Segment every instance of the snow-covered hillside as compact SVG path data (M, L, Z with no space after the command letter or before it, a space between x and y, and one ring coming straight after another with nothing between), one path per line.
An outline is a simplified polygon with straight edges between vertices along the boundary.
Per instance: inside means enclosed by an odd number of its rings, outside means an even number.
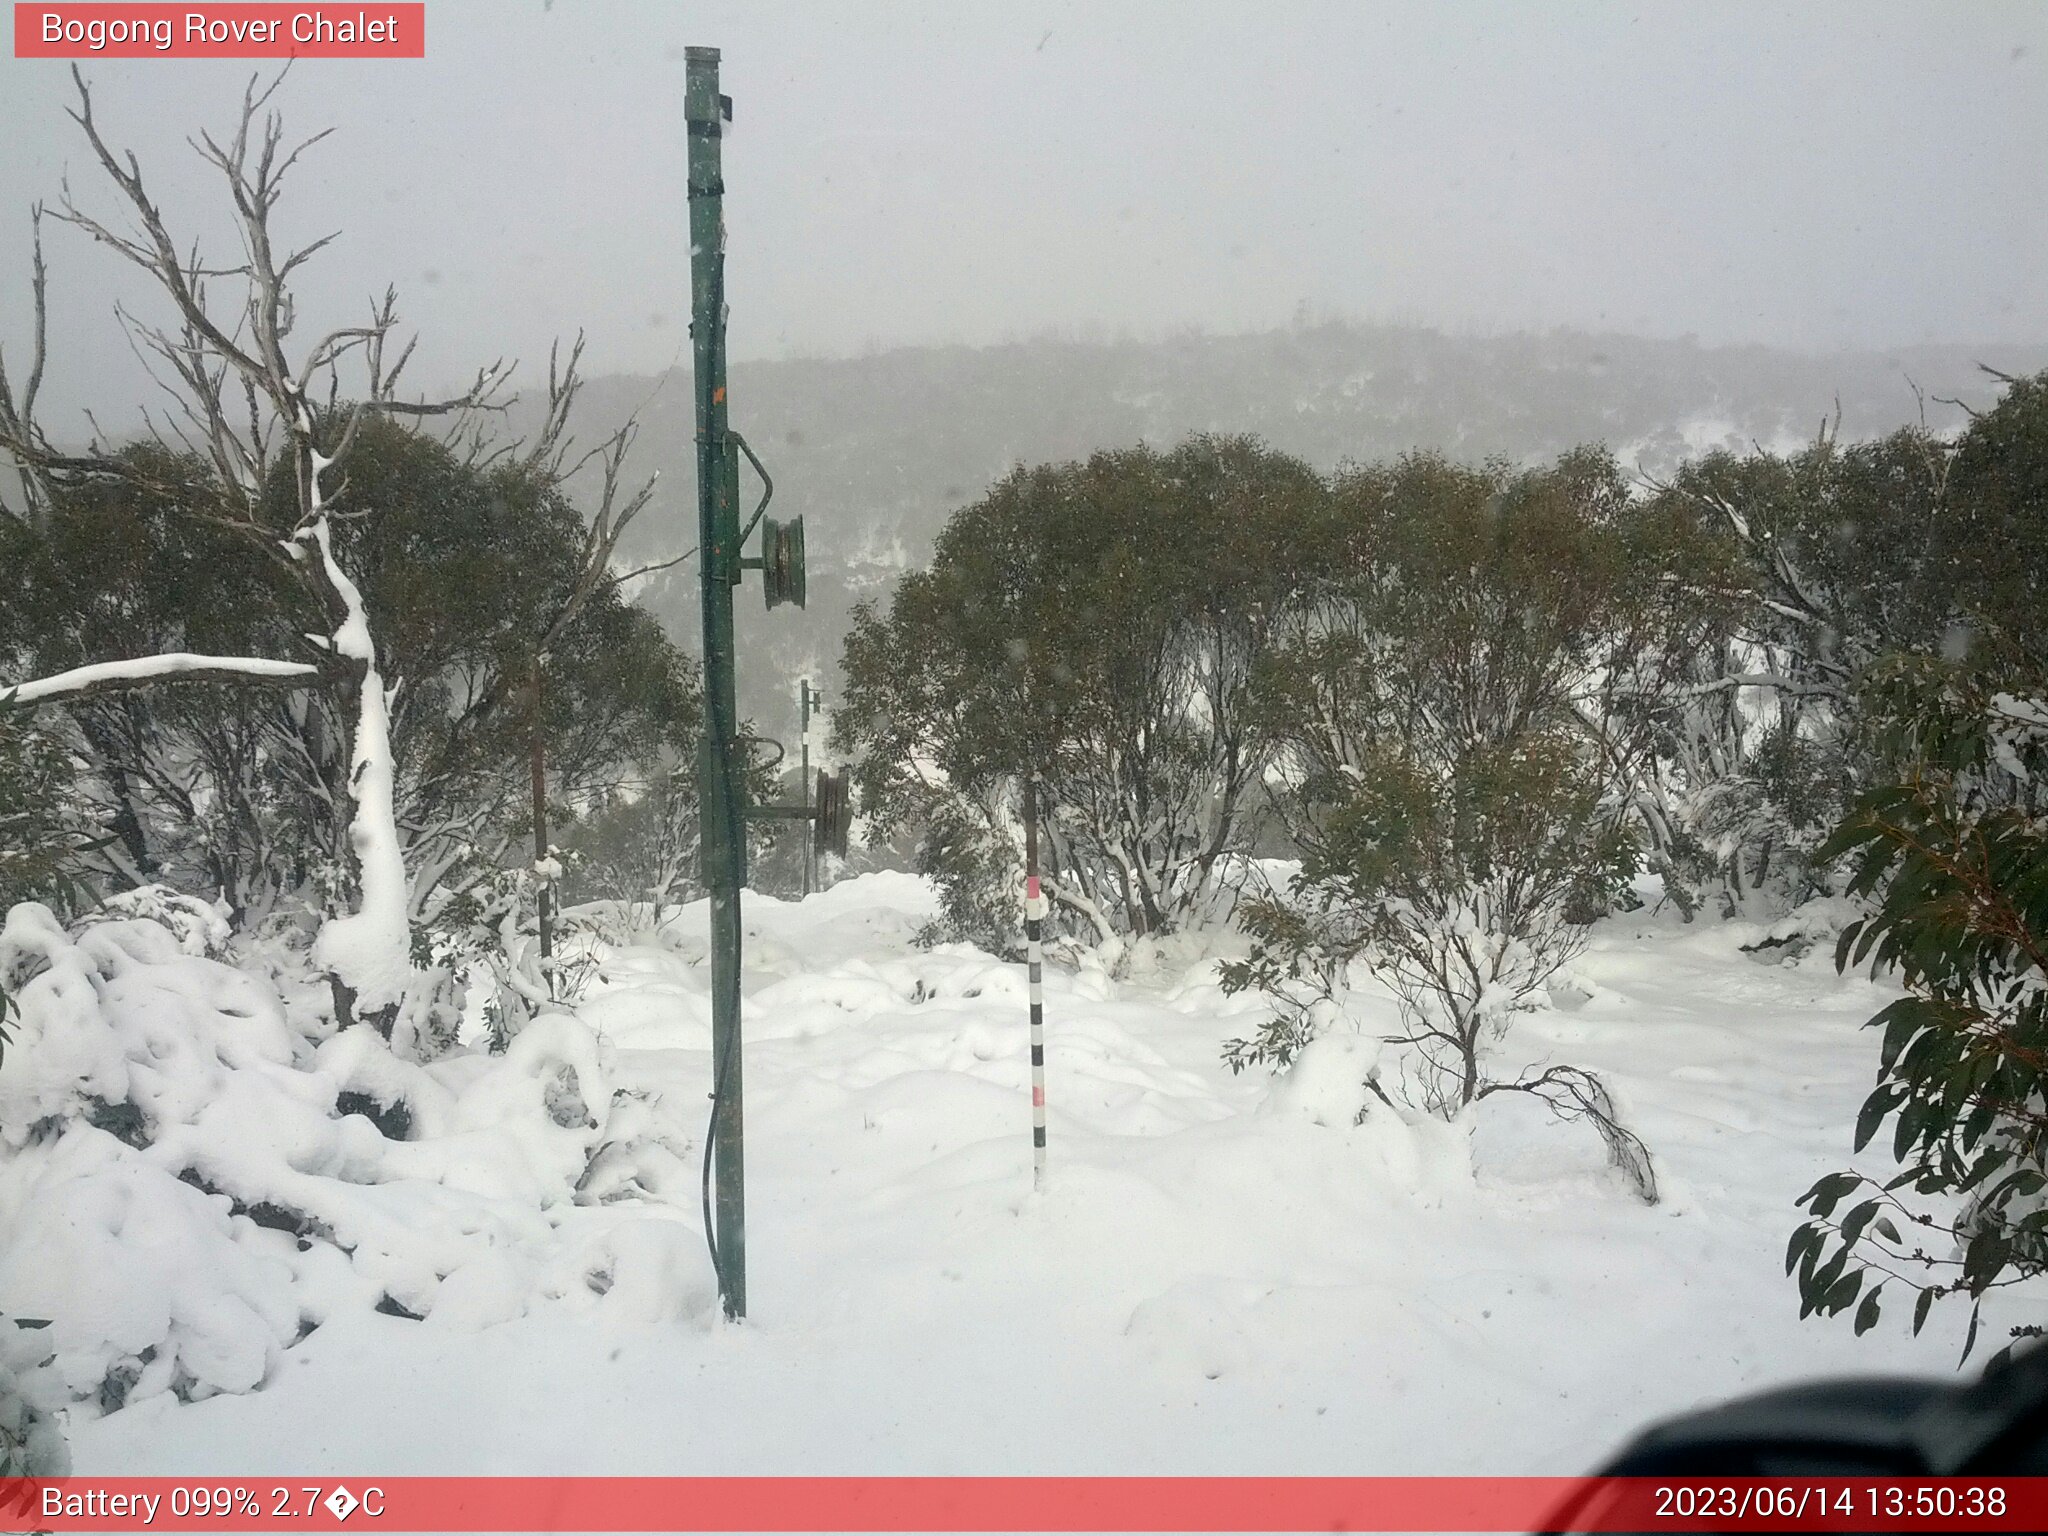
M1555 1048L1607 1074L1657 1159L1665 1199L1646 1207L1610 1171L1590 1130L1502 1111L1456 1126L1368 1113L1341 1040L1320 1043L1283 1079L1229 1075L1217 1047L1258 1003L1221 994L1213 960L1161 957L1142 980L1055 972L1048 984L1052 1181L1031 1195L1023 970L967 948L914 949L931 895L914 877L880 873L795 904L748 898L747 1106L751 1312L743 1327L719 1321L698 1228L696 1166L709 1079L702 907L687 909L658 940L609 952L580 1014L596 1041L561 1019L506 1057L395 1083L350 1077L368 1058L333 1040L293 1067L292 1020L260 977L227 990L199 935L131 917L51 952L70 985L96 984L113 1043L24 1038L0 1074L21 1092L111 1069L125 1029L156 1054L150 1113L185 1123L168 1155L96 1130L9 1152L0 1167L1 1308L45 1312L78 1380L165 1325L230 1389L196 1402L144 1381L118 1411L68 1425L79 1473L600 1472L767 1473L1567 1472L1585 1467L1646 1419L1739 1390L1821 1371L1952 1370L1961 1319L1939 1316L1917 1342L1890 1324L1859 1340L1842 1323L1802 1322L1781 1262L1799 1192L1845 1159L1847 1131L1873 1069L1873 1041L1856 1027L1887 994L1834 976L1824 955L1768 966L1740 952L1758 929L1633 917L1605 922L1562 1003L1524 1023L1509 1048L1533 1061ZM162 1170L191 1157L223 1187L266 1177L329 1230L295 1240ZM388 1141L361 1118L257 1123L338 1084L414 1108L409 1140ZM613 1095L602 1132L559 1110L570 1080ZM630 1177L652 1194L593 1204ZM57 1074L35 1058L71 1051Z

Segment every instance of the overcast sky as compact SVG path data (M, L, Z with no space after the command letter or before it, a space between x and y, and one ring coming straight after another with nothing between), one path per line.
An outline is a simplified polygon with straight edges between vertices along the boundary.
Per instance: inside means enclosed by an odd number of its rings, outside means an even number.
M281 217L289 235L344 234L307 273L305 305L316 320L352 316L389 280L421 331L428 383L501 353L538 358L551 335L587 328L595 370L655 371L678 359L688 319L681 88L685 44L718 45L737 112L726 167L734 357L838 354L908 341L990 342L1049 330L1260 329L1306 310L1489 331L1567 325L1801 347L2048 340L2048 4L1401 4L1304 0L713 4L679 0L430 0L424 62L310 61L296 65L279 98L293 128L337 130L307 161ZM176 228L216 230L218 195L182 139L195 127L228 125L247 66L176 58L87 65L110 136L133 147ZM0 60L0 341L23 340L28 204L55 197L67 168L83 205L114 208L67 117L66 64ZM52 426L87 399L137 393L123 342L104 314L122 288L113 258L64 229L52 230Z

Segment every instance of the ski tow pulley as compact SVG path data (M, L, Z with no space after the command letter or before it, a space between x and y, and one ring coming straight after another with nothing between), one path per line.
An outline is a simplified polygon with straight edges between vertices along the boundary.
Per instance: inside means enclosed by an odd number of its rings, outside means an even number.
M844 859L848 853L853 804L849 771L843 769L837 774L821 769L817 774L814 818L814 846L820 855L828 853Z
M766 607L771 610L785 602L793 602L799 609L806 607L805 552L803 518L799 516L787 522L763 517L761 562Z

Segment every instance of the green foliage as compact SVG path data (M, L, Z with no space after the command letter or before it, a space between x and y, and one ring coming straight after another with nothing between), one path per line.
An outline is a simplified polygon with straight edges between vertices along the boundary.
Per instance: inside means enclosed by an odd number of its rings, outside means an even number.
M1681 470L1654 500L1672 518L1691 518L1739 578L1721 618L1693 661L1690 684L1652 711L1663 738L1659 774L1647 782L1653 845L1684 902L1718 885L1731 908L1761 894L1780 906L1833 886L1839 874L1818 851L1857 793L1882 781L1864 732L1861 686L1870 669L1891 654L1958 657L1989 648L2021 676L2048 670L2048 628L2040 620L2048 593L2048 544L2039 510L2048 486L2048 377L2016 380L1951 443L1917 428L1846 447L1826 435L1797 455L1715 453Z
M1789 457L1761 451L1741 458L1721 450L1681 469L1664 495L1694 510L1715 536L1729 541L1741 560L1756 600L1741 617L1745 629L1788 683L1840 700L1861 669L1892 649L1937 649L1953 617L1953 581L1971 541L1964 520L1953 515L1947 446L1923 431L1904 430L1874 442L1841 445L1828 435Z
M0 659L10 676L40 676L92 663L179 649L229 655L292 655L263 648L277 640L277 626L267 621L268 558L212 521L217 508L201 465L154 447L137 446L118 455L125 476L70 486L44 524L0 516ZM29 716L46 739L59 740L75 761L69 800L112 835L98 845L78 844L61 868L68 881L125 885L145 882L168 870L190 873L192 886L234 886L227 833L235 802L203 793L206 770L161 735L223 755L246 750L245 734L225 723L220 694L208 699L169 688L147 701L126 695L96 697ZM210 820L224 857L209 862L197 853ZM268 804L270 784L252 781L242 798L253 807ZM245 714L264 701L244 699Z
M574 854L564 892L566 902L607 901L620 905L630 925L657 929L665 911L703 894L698 878L699 812L693 757L676 756L670 763L653 762L645 776L608 793L561 835L562 846Z
M40 726L31 711L0 708L0 917L17 902L36 900L59 910L71 910L85 903L85 894L73 872L81 859L104 840L96 825L77 808L77 769L58 734Z
M697 719L695 670L649 617L602 584L544 659L535 654L581 571L586 533L579 513L559 492L513 463L471 464L434 439L372 414L333 479L335 553L363 591L392 703L400 824L415 881L416 916L430 920L452 893L501 864L528 825L527 764L536 722L532 686L537 667L544 679L538 719L552 797L573 805L596 794L626 766L691 740ZM79 785L112 836L89 864L113 888L161 877L187 889L222 892L245 921L276 906L344 900L350 735L356 702L339 674L303 691L210 685L91 697L48 712L80 766ZM175 650L280 657L307 655L302 637L327 628L275 539L298 515L290 464L280 464L265 486L255 527L232 525L201 465L151 447L124 455L127 476L65 489L45 527L0 518L0 652L14 674L38 675L89 662Z
M1094 455L1087 462L1016 470L948 524L928 569L903 579L886 610L858 609L844 652L845 689L835 716L838 747L856 758L862 806L884 837L911 823L924 828L919 864L945 886L949 931L1006 948L1014 944L1021 782L1035 772L1041 781L1047 885L1062 918L1098 939L1163 932L1189 921L1206 900L1218 860L1242 845L1245 799L1267 759L1267 739L1250 711L1249 677L1284 609L1302 542L1292 531L1322 505L1322 486L1305 467L1246 440L1197 438L1166 454L1143 448Z
M2048 691L2037 681L2022 690L1981 666L1910 657L1873 669L1864 703L1893 780L1861 795L1822 853L1849 861L1851 891L1875 905L1840 937L1839 967L1871 965L1894 973L1907 993L1868 1021L1882 1036L1878 1082L1858 1117L1854 1144L1860 1152L1889 1121L1898 1173L1881 1185L1855 1172L1829 1175L1801 1197L1811 1218L1795 1232L1785 1263L1801 1287L1802 1313L1837 1314L1857 1304L1856 1331L1875 1325L1885 1284L1916 1292L1915 1333L1936 1298L1959 1295L1972 1301L1967 1357L1985 1294L2048 1268L2048 822L2042 791L2048 760ZM1838 1216L1843 1200L1866 1195Z
M1944 544L1946 558L1928 575L1928 585L1948 595L1946 622L1940 649L1952 654L1963 641L1996 651L2001 664L2024 676L2048 675L2048 528L2041 511L2048 503L2048 372L2028 378L2005 379L2006 390L1994 406L1971 420L1945 465L1944 505L1951 528Z
M76 766L58 736L38 726L31 711L0 706L0 924L17 902L37 901L65 913L90 905L90 895L74 872L81 861L106 840L91 818L78 810ZM0 1063L11 1039L10 1026L16 1013L4 973L0 973Z
M1284 747L1280 810L1304 857L1291 891L1251 901L1239 914L1255 941L1250 958L1226 969L1226 986L1272 992L1277 1012L1262 1034L1230 1044L1232 1064L1284 1063L1324 1018L1341 1009L1349 965L1363 960L1393 985L1402 1002L1417 1094L1430 1109L1451 1114L1481 1093L1481 1041L1503 1029L1578 948L1583 920L1604 909L1636 865L1634 837L1609 804L1609 756L1580 713L1586 694L1616 668L1609 642L1637 598L1622 524L1630 514L1625 490L1609 462L1581 453L1542 473L1462 468L1428 456L1341 476L1333 499L1349 557L1325 562L1318 592L1259 672L1259 705Z
M116 455L122 476L68 484L45 524L0 516L0 650L14 663L46 674L89 663L179 648L238 656L277 639L274 603L261 597L275 582L269 568L283 561L219 524L220 504L205 465L154 446L140 444Z
M1540 472L1461 468L1425 456L1339 478L1327 557L1256 676L1259 706L1281 745L1279 808L1304 857L1286 892L1263 891L1238 909L1253 948L1222 972L1227 990L1263 989L1276 1006L1258 1033L1225 1045L1231 1066L1282 1065L1345 1013L1353 965L1364 963L1392 988L1402 1010L1392 1077L1375 1086L1448 1119L1494 1092L1527 1093L1564 1119L1588 1121L1643 1200L1658 1198L1651 1158L1594 1074L1561 1064L1507 1078L1487 1071L1487 1052L1583 944L1583 924L1608 908L1638 866L1637 829L1618 801L1631 743L1612 727L1614 689L1655 677L1685 603L1657 605L1661 529L1642 527L1613 466L1603 455L1579 452Z

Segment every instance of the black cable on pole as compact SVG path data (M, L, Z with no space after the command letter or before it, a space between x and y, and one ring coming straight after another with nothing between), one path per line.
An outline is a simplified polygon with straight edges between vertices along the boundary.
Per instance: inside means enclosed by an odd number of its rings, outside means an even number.
M731 1029L713 1064L711 1107L706 1127L700 1181L704 1234L719 1294L724 1297L728 1292L714 1221L712 1175L718 1118L723 1105L739 1029ZM728 845L743 864L745 855L745 822L732 781L732 755L727 746L737 735L736 721L721 718L720 690L707 684L705 702L713 739L719 746L717 765L708 765L725 780L725 802L732 825L728 829ZM712 278L713 296L712 316L714 353L722 340L725 323L722 236L720 249L715 255ZM713 954L711 961L714 989L717 983L718 962ZM699 380L700 390L709 392L711 380ZM737 955L732 969L736 986L739 968ZM737 549L726 552L729 559L738 559ZM703 471L705 456L700 450L699 469ZM735 921L735 948L739 930Z
M730 1031L714 1063L711 1109L707 1121L700 1184L705 1237L720 1295L726 1294L726 1277L718 1247L712 1210L712 1170L717 1119L722 1107L740 1031L736 1026ZM730 752L722 752L718 770L727 781L726 803L731 824L727 833L738 858L745 860L745 817L737 808L741 801L733 791ZM739 969L737 953L732 969L737 990ZM739 927L735 922L734 948L738 948ZM714 699L708 705L714 711L719 707ZM731 738L721 731L719 738L722 742ZM728 720L722 724L730 728L735 724ZM735 904L740 899L736 888L734 895Z

